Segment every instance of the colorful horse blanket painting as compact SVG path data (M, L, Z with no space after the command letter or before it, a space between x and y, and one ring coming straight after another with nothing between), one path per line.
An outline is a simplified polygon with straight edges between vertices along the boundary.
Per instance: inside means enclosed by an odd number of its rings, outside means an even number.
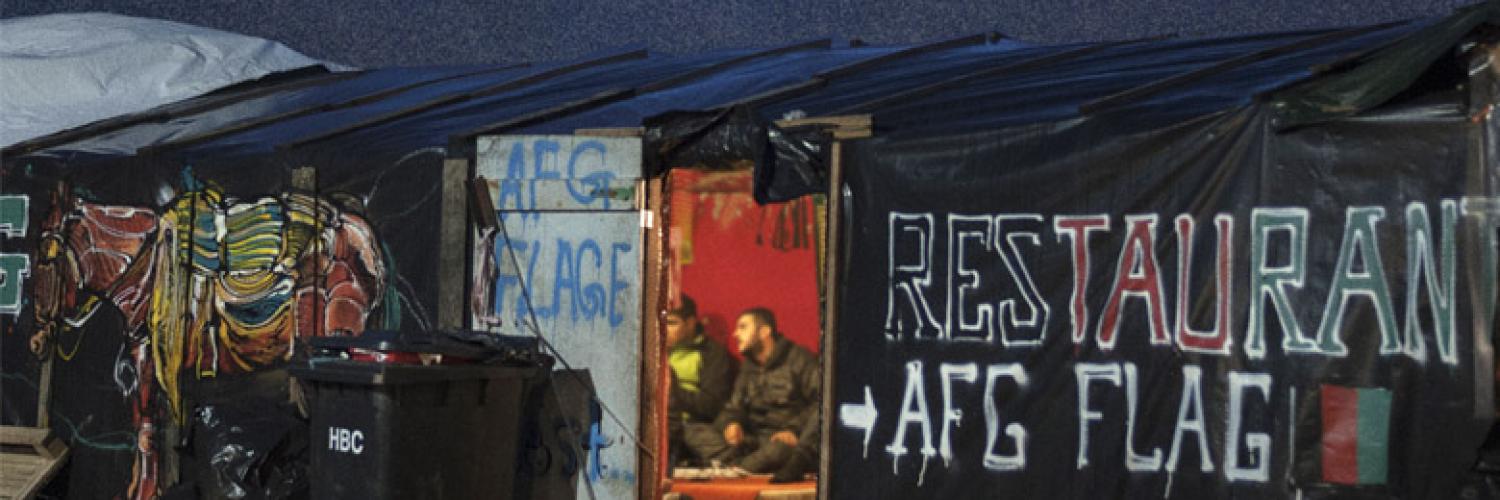
M103 301L109 301L123 313L138 377L131 398L139 445L129 497L156 497L159 460L152 439L159 413L153 404L153 388L159 388L167 404L166 415L180 426L186 413L180 386L186 380L255 372L291 359L297 339L327 335L357 335L363 331L372 310L379 306L386 287L386 267L372 229L354 207L341 207L310 194L293 192L246 201L225 197L220 190L189 179L187 190L158 211L143 207L101 205L79 200L62 185L54 195L52 209L42 225L33 293L38 329L31 346L40 355L57 332L82 327Z

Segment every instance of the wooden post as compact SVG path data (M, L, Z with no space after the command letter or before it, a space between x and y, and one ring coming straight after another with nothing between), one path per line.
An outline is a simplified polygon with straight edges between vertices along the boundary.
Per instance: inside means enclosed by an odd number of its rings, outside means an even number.
M40 370L38 398L37 405L37 422L36 427L44 429L49 428L50 418L50 414L49 410L50 404L51 383L54 354L50 346L44 356Z
M461 158L444 160L441 184L442 199L441 204L439 253L438 324L439 329L463 329L467 323L464 308L468 282L469 225L467 215L467 180L470 176L469 160Z
M1467 143L1470 152L1466 172L1466 184L1470 193L1494 193L1496 176L1490 152L1496 138L1491 134L1494 108L1500 98L1494 91L1499 70L1491 63L1490 70L1472 74L1467 83L1470 120L1466 127ZM1496 326L1493 315L1475 313L1472 318L1473 344L1474 403L1473 416L1477 419L1492 418L1500 414L1495 401L1495 347L1491 339ZM1464 226L1470 231L1492 231L1494 219L1500 212L1500 204L1473 199L1463 201L1465 211L1473 211L1478 215L1480 224ZM1483 276L1494 276L1493 264L1488 258L1480 259L1477 252L1463 252L1469 269L1480 269ZM1494 283L1469 292L1477 303L1493 304L1496 299L1493 291ZM1500 55L1500 46L1482 49L1485 53L1477 56L1493 62ZM1471 233L1474 237L1483 238L1482 233Z
M666 408L668 391L662 390L667 380L666 341L661 320L665 310L669 260L666 255L667 228L662 216L665 203L665 177L642 179L642 223L645 242L643 256L642 342L640 399L641 403L640 432L641 442L655 451L654 457L642 451L637 462L641 470L640 498L653 499L662 497L662 480L667 464Z
M818 474L818 496L820 500L829 498L830 473L832 468L831 448L835 407L833 395L837 360L834 354L837 343L839 289L837 284L838 268L843 263L839 256L842 226L843 182L842 141L835 141L832 146L829 174L829 192L827 200L828 220L827 238L824 247L826 265L824 282L826 287L825 320L821 350L822 386L820 448Z

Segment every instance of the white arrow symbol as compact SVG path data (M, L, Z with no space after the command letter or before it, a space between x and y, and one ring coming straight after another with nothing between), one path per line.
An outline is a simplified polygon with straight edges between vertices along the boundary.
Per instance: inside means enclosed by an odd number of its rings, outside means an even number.
M843 426L858 429L864 429L864 458L868 459L868 447L870 439L878 414L869 386L867 384L864 389L865 400L863 404L841 404L840 409L840 421Z

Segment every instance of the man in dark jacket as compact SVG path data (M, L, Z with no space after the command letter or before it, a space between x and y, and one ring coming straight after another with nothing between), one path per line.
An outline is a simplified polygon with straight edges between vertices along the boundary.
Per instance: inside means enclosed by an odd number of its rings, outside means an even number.
M755 473L776 472L796 479L815 462L820 432L819 414L821 379L818 359L807 350L787 340L777 331L774 315L766 308L752 308L739 315L735 330L737 347L745 359L731 396L715 423L723 432L712 440L713 457Z
M674 465L681 462L708 463L707 451L694 446L694 442L684 439L684 435L696 435L715 432L712 424L729 397L735 375L735 361L723 346L703 335L703 330L698 318L695 303L690 297L683 295L679 306L666 314L667 343L670 347L669 362L672 383L669 398L669 432L670 454Z

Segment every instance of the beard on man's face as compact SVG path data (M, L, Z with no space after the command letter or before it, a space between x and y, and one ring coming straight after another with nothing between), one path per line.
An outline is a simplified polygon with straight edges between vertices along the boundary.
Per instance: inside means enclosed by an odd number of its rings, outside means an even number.
M754 337L740 349L740 354L746 357L750 357L760 350L761 346L761 339L758 336Z

